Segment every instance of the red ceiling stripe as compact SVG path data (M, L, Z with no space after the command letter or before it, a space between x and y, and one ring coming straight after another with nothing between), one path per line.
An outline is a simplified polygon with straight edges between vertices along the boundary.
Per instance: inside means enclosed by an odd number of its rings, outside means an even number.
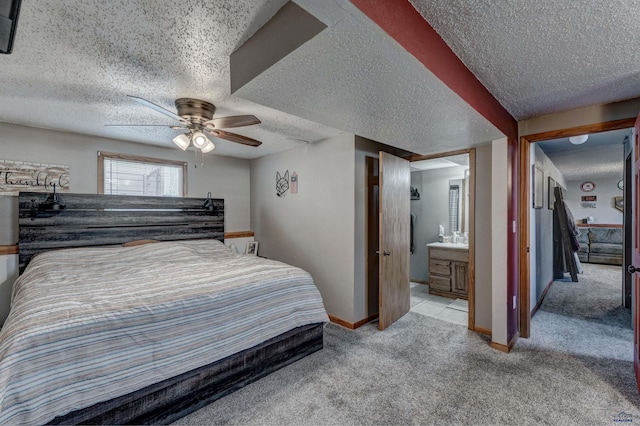
M407 0L351 0L352 3L393 38L404 48L415 57L438 78L509 138L517 138L517 122L461 61L431 26Z

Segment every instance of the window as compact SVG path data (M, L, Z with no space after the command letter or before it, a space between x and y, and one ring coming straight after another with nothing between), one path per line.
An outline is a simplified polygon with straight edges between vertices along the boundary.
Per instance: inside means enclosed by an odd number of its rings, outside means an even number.
M177 197L186 196L187 163L183 162L158 159L129 155L98 152L98 193L106 194L142 196L160 196Z

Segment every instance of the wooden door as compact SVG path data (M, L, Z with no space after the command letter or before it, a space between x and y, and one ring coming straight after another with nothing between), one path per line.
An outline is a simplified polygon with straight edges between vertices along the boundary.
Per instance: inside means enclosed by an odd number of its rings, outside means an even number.
M638 389L640 393L640 206L639 202L640 198L640 114L635 124L634 148L632 172L633 178L632 200L630 200L633 204L633 231L632 244L633 250L632 259L633 263L627 266L629 272L633 274L633 291L634 341L634 368Z
M408 161L384 152L380 152L379 171L379 198L380 202L379 221L379 329L383 330L407 313L410 308L410 181L410 165Z

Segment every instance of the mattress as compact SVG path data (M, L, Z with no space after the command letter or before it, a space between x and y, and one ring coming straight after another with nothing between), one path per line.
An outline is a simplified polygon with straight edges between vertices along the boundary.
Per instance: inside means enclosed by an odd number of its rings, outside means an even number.
M53 251L36 256L25 272L15 283L10 313L0 333L0 424L43 424L60 415L123 395L224 358L300 326L328 321L321 297L310 275L301 269L280 262L235 253L216 240L153 243L132 247L88 248Z

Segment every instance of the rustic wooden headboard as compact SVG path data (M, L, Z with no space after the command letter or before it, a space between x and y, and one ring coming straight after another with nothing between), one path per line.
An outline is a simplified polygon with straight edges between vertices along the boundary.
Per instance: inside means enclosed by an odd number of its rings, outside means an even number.
M224 241L224 199L158 197L64 193L56 195L55 204L52 194L32 192L19 192L19 268L21 274L33 256L39 253L55 249L118 244L135 240L148 239L167 241L209 238Z

